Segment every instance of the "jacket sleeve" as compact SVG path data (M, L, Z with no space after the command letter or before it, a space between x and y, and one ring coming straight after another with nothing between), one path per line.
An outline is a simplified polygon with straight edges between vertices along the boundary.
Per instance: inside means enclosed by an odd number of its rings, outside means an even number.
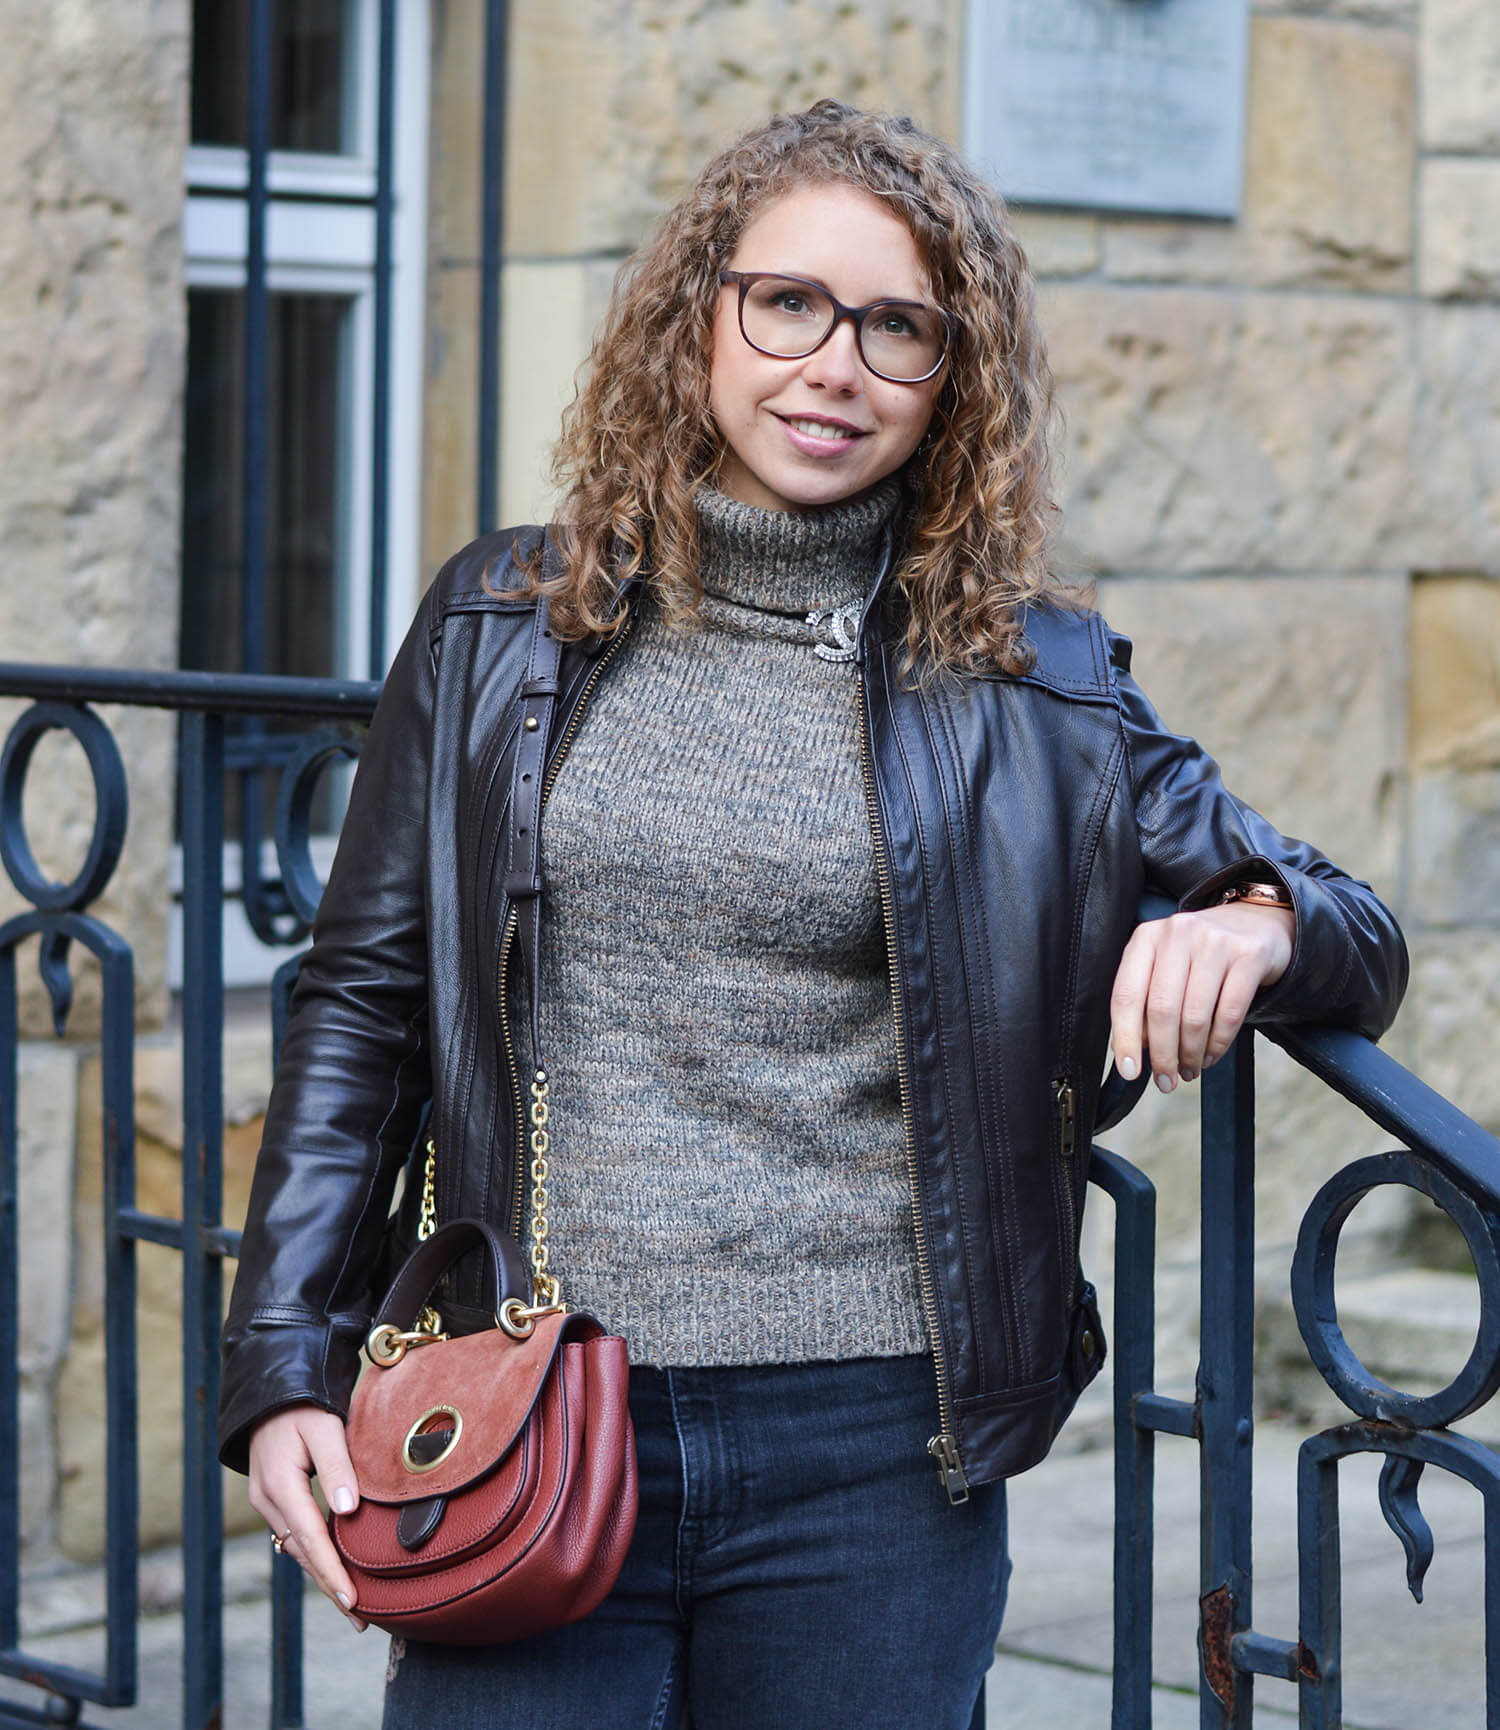
M227 1466L247 1469L249 1434L257 1421L279 1407L305 1401L345 1415L372 1306L371 1288L397 1174L411 1146L430 1087L427 1057L427 935L424 887L427 783L434 680L430 625L437 586L433 584L386 681L361 754L335 860L300 972L269 1106L224 1334L219 1430L220 1457Z
M1148 884L1190 911L1213 904L1227 885L1246 879L1279 881L1291 894L1296 926L1292 959L1281 979L1258 995L1249 1019L1257 1022L1302 1020L1344 1025L1377 1039L1392 1022L1408 981L1408 952L1395 918L1367 884L1348 875L1312 846L1286 836L1226 789L1216 763L1193 739L1170 733L1128 671L1130 643L1116 636L1111 643L1136 806L1136 819Z

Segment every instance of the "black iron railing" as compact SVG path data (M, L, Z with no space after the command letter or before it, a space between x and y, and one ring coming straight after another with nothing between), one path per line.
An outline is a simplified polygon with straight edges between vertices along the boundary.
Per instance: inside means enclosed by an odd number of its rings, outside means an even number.
M85 1703L123 1707L135 1699L137 1493L134 1244L146 1240L182 1254L183 1363L184 1730L217 1725L222 1699L222 1512L213 1434L223 1262L238 1245L221 1220L224 798L238 776L226 735L235 716L308 723L277 763L277 891L304 924L320 893L309 847L313 789L329 761L357 752L357 726L373 709L375 685L189 674L134 674L0 665L0 695L30 700L0 753L0 861L28 908L0 927L0 1673L42 1691L40 1699L0 1699L0 1725L81 1723ZM1200 1722L1217 1730L1250 1730L1254 1676L1275 1676L1298 1687L1302 1726L1331 1730L1340 1724L1338 1462L1359 1451L1382 1455L1381 1508L1406 1550L1408 1582L1418 1594L1433 1542L1418 1502L1418 1479L1429 1465L1459 1475L1482 1490L1486 1513L1485 1643L1488 1727L1500 1730L1500 1456L1447 1427L1484 1404L1500 1385L1500 1143L1362 1037L1330 1029L1276 1029L1269 1036L1393 1137L1394 1151L1353 1162L1328 1181L1306 1212L1291 1272L1296 1315L1312 1360L1351 1418L1303 1443L1299 1472L1300 1619L1295 1634L1259 1631L1252 1620L1251 1491L1255 1136L1253 1042L1245 1037L1202 1081L1203 1214L1200 1369L1193 1400L1170 1398L1154 1389L1155 1191L1141 1172L1096 1144L1091 1176L1115 1201L1115 1730L1150 1730L1153 1445L1159 1431L1196 1439L1201 1459ZM17 948L39 938L41 976L60 1035L70 1012L69 947L87 948L101 966L107 1297L107 1634L105 1664L97 1675L45 1662L19 1648L20 1601L17 1117ZM142 704L180 716L183 972L184 1152L181 1220L137 1209L133 1181L133 975L131 946L90 912L119 860L128 818L127 773L95 703ZM1362 1194L1390 1182L1420 1189L1459 1224L1476 1262L1482 1315L1474 1352L1447 1389L1421 1397L1384 1386L1354 1356L1339 1330L1332 1278L1341 1226ZM60 727L83 746L94 778L97 817L85 862L69 884L50 882L37 866L24 832L23 793L36 741ZM301 1573L288 1558L273 1571L271 1730L302 1725ZM1141 1090L1108 1087L1099 1132L1123 1117ZM278 968L272 1002L279 1020L296 960Z
M0 667L0 694L33 700L11 729L0 757L0 863L30 909L0 925L0 1672L44 1689L45 1705L0 1699L0 1725L78 1723L81 1705L123 1706L135 1703L138 1497L135 1244L147 1240L182 1255L182 1504L184 1667L182 1726L205 1730L220 1723L222 1711L222 1487L215 1447L223 1261L237 1252L239 1235L222 1224L224 819L228 722L247 717L324 723L295 743L281 764L275 840L280 879L275 891L305 924L319 898L308 829L314 785L330 759L358 754L352 724L372 713L378 686L265 677ZM103 1670L91 1675L29 1655L19 1649L20 1553L18 1093L17 949L30 937L39 937L41 973L60 1037L72 1006L68 951L75 942L98 958L103 987L101 1011L106 1343L106 1643ZM110 733L92 703L148 705L180 716L179 789L182 862L183 1194L180 1220L142 1213L135 1201L133 1084L134 1000L132 947L86 911L107 886L124 845L129 803L126 770ZM70 733L85 751L94 782L95 827L84 865L68 884L50 881L37 865L23 823L24 788L36 743L53 729ZM273 1567L272 1724L282 1730L302 1725L301 1574L283 1557ZM281 1020L296 960L275 975L272 1010Z

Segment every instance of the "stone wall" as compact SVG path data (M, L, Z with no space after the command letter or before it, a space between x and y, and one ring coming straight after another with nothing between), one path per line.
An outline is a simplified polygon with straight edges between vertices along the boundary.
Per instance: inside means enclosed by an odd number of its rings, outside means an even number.
M185 310L180 237L187 130L188 0L19 0L7 8L0 71L0 539L7 561L0 587L0 660L166 667L175 665ZM23 1028L43 1037L23 1045L19 1064L22 1533L32 1555L54 1542L66 1439L59 1428L58 1388L70 1347L78 1260L100 1241L97 1207L75 1242L71 1230L78 1126L98 1119L98 1089L79 1088L86 1041L97 1032L98 975L74 947L76 995L67 1045L53 1041L30 942L20 952ZM134 946L138 1021L147 1028L163 1019L167 857L171 839L172 725L141 710L104 710L127 765L132 809L124 855L97 914ZM64 734L50 733L39 746L25 790L26 833L41 868L56 880L71 878L86 853L94 815L83 755ZM0 873L0 921L19 911L23 903ZM23 707L0 702L0 738Z

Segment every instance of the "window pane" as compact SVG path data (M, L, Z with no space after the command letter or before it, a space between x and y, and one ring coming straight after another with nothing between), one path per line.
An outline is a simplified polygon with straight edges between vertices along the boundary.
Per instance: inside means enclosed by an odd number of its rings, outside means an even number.
M342 455L346 438L344 406L349 301L342 296L278 294L271 296L267 387L266 572L260 607L265 654L262 672L329 677L343 671L339 643ZM189 311L180 658L183 667L222 671L242 670L243 416L244 412L243 295L237 291L198 289L189 293Z
M355 0L275 0L272 7L271 136L273 149L339 154L355 152ZM193 0L191 135L193 143L244 146L248 143L248 48L250 0Z
M266 570L260 613L265 653L261 668L244 668L242 527L243 521L244 301L239 291L196 289L189 296L179 661L183 668L324 677L344 673L344 476L348 435L346 404L350 301L329 295L273 294L270 304L267 381ZM322 777L311 815L316 832L335 830L348 776L335 769ZM272 831L277 780L271 775L262 779L262 833ZM230 798L225 811L226 835L240 835L238 799ZM269 731L306 732L306 722L271 722Z

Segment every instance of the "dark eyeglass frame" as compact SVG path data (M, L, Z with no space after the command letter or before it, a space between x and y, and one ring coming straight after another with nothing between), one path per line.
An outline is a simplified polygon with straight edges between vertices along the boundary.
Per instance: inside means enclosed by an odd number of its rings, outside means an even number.
M738 320L742 338L752 349L773 359L794 360L807 359L830 339L840 323L847 319L853 326L857 351L862 364L875 376L887 382L918 385L934 377L946 363L955 332L955 321L943 308L921 301L888 297L857 307L844 304L820 283L783 272L763 271L742 272L723 268L717 275L721 286L738 285ZM764 348L751 339L745 329L744 309L747 293L756 283L765 280L785 281L812 290L829 302L834 310L834 319L819 340L800 354L791 355ZM912 378L896 378L872 364L865 353L863 325L866 317L875 310L889 307L918 309L926 313L935 313L942 323L943 345L937 361L927 372Z

